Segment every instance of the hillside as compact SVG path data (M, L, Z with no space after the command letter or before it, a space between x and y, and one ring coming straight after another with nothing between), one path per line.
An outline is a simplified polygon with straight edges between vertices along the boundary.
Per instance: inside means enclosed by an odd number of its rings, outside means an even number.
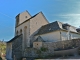
M5 56L6 54L6 43L2 41L0 41L0 56Z

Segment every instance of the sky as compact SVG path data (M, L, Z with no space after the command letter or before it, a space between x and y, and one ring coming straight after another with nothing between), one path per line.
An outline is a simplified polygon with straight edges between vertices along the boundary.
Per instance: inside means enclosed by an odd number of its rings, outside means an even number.
M55 21L59 21L65 23L67 23L78 28L80 27L80 0L0 0L0 40L3 40L8 41L14 37L15 35L15 20L16 22L15 17L16 15L27 10L31 15L32 16L41 11L42 11L45 16L50 23Z

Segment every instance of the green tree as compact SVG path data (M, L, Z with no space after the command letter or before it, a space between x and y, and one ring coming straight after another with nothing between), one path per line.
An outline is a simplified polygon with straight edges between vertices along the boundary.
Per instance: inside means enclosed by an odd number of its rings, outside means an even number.
M1 56L0 59L1 60L2 60Z

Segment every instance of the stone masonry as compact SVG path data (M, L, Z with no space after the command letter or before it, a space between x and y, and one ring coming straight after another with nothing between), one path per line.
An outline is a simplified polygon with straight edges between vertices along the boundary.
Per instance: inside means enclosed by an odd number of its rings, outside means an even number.
M22 35L20 35L17 39L13 41L12 46L12 57L15 57L15 59L21 59L22 55L23 55L22 52Z
M66 41L59 41L59 42L44 42L42 43L42 48L41 49L37 49L37 48L31 48L30 46L29 48L26 48L24 52L25 52L24 56L23 55L22 53L23 53L23 51L22 51L22 35L18 38L16 40L14 40L13 44L12 44L13 45L12 47L14 48L12 50L13 50L12 54L14 58L14 54L16 59L20 60L22 57L26 57L27 58L45 57L45 56L54 55L54 51L63 50L64 49L64 50L67 50L67 49L72 49L72 48L80 47L80 39L66 40ZM46 50L44 50L45 48ZM43 48L43 49L42 49Z

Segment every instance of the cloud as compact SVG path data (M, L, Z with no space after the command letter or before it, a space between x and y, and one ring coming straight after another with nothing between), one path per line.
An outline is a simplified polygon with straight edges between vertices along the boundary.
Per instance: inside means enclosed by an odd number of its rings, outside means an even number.
M71 16L69 17L73 16L71 17L76 16L80 16L80 14L56 14L52 16L64 16L62 17Z
M80 14L67 14L63 15L60 16L71 16L73 17L74 16L80 16Z
M68 23L73 26L78 27L80 26L80 14L56 14L58 15L54 15L52 16L56 16L62 19L58 20L61 21L65 23Z

